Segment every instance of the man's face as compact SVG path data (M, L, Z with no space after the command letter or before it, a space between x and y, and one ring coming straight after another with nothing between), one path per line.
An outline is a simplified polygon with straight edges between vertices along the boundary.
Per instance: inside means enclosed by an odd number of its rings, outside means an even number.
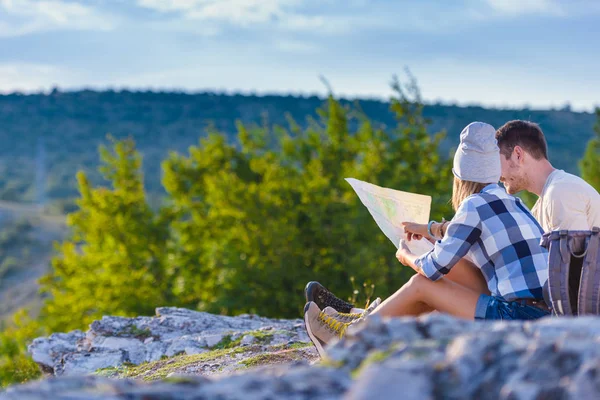
M501 166L501 176L500 180L509 194L515 194L527 188L527 175L514 150L508 160L504 154L500 154Z

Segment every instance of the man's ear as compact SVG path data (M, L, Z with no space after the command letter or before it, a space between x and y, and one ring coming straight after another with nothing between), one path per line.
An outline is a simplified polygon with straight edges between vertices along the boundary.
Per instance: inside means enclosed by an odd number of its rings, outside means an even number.
M523 163L524 162L526 153L523 148L517 145L517 146L514 147L514 154L516 158L519 163Z

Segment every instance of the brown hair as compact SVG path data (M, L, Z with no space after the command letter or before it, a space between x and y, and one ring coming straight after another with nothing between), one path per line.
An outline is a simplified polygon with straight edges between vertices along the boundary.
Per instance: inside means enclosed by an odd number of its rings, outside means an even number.
M506 123L496 131L496 138L500 149L500 153L504 155L506 159L510 158L514 149L517 145L521 147L536 160L548 159L547 144L543 133L538 124L529 121L519 120L514 120Z
M455 211L458 210L459 206L465 199L473 194L480 192L483 188L490 183L481 183L463 180L459 179L455 175L453 185L453 189L451 201L452 206Z

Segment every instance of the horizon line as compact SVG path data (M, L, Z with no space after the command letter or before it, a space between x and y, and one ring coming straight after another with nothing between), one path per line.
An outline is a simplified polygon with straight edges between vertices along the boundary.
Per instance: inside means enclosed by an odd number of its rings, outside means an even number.
M7 91L0 89L0 96L4 97L13 96L48 96L58 93L68 93L86 92L105 93L109 92L118 93L128 92L133 93L176 94L189 96L211 94L219 96L263 97L290 97L307 99L314 97L325 101L329 96L318 92L286 91L288 92L234 89L212 88L184 89L176 87L152 87L106 86L102 87L88 86L62 88L56 85L50 89L22 90L16 89ZM573 107L568 101L560 106L552 105L538 106L526 103L521 105L495 104L489 104L473 102L462 102L455 100L431 99L422 99L421 103L426 106L440 106L464 108L479 108L502 111L514 111L525 110L537 112L548 111L558 111L582 114L593 114L600 109L600 104L585 108ZM333 93L333 98L344 101L366 101L379 102L385 104L390 103L394 96L367 95L337 94Z

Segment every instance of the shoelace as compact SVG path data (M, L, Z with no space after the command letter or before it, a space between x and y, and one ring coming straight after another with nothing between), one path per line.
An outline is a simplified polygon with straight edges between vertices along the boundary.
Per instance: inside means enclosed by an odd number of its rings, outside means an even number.
M322 322L333 332L337 334L340 338L343 337L347 327L349 324L337 320L321 311L319 314L318 319Z
M337 312L336 316L337 315L339 315L339 316L348 318L355 319L362 317L364 313L347 313Z

